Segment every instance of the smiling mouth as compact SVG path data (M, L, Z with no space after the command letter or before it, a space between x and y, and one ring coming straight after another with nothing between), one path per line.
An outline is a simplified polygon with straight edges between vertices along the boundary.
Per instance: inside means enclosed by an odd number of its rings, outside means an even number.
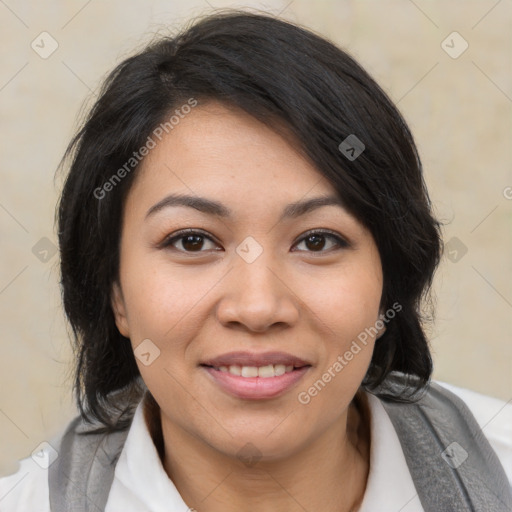
M276 363L272 364L268 360L259 362L252 360L252 365L244 364L238 359L232 356L231 361L211 361L199 365L204 369L214 385L227 394L238 399L254 401L269 400L283 395L297 385L304 377L312 366L304 361L288 357L283 361L289 364Z
M296 367L293 365L275 364L271 364L264 366L242 366L238 365L220 366L201 365L225 373L246 378L256 378L254 377L267 378L278 377L287 373L291 373L296 369L303 368L310 365L305 365Z
M203 361L199 366L204 370L215 387L230 395L243 400L260 400L271 399L282 395L297 385L313 366L310 362L292 354L280 351L258 353L246 351L236 351L217 356Z

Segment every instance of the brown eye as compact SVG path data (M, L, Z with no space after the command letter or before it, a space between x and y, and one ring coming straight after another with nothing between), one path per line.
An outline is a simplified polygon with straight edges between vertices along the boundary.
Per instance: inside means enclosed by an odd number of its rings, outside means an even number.
M204 252L209 249L216 247L216 245L211 238L200 232L190 230L190 231L183 232L176 234L165 241L162 246L165 247L171 247L182 252ZM207 247L209 241L213 247Z
M331 249L336 248L343 248L348 247L348 243L340 237L331 232L317 231L315 232L311 232L301 239L301 241L296 246L297 248L301 244L305 245L307 252L327 252ZM327 246L327 250L323 249Z
M309 236L305 239L306 247L308 247L308 249L316 251L317 250L322 250L325 245L325 238L327 238L323 235L314 234Z
M188 235L181 238L182 242L182 246L185 250L190 251L196 251L201 249L204 244L204 239L202 236L194 235Z

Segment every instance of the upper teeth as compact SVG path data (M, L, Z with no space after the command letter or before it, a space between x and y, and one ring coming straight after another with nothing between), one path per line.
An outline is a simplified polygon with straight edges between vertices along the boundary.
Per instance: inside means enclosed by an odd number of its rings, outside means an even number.
M274 365L270 364L270 365L260 367L232 365L228 366L220 366L218 369L223 372L228 372L234 375L245 377L259 377L266 378L283 375L285 373L293 372L293 365L284 365L280 364Z

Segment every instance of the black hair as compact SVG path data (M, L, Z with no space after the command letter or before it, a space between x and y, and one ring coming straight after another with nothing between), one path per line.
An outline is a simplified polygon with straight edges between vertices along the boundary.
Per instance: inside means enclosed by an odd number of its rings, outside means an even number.
M118 278L120 237L124 202L139 165L135 160L127 168L126 164L161 124L167 122L179 106L189 102L214 100L239 108L278 131L283 125L304 154L335 188L347 208L372 233L380 254L383 271L382 311L401 305L393 319L386 318L386 331L376 343L374 353L362 386L374 392L390 373L399 372L409 377L413 391L423 390L431 378L432 362L423 322L423 301L430 298L432 279L441 255L440 225L433 215L416 146L404 119L385 93L354 59L330 42L308 30L269 15L235 11L203 17L175 37L162 37L148 45L144 50L120 63L105 80L98 98L83 125L69 145L63 160L72 159L57 211L61 266L61 282L64 308L72 330L75 351L74 386L79 410L86 421L96 420L110 430L126 426L120 417L113 419L112 410L119 410L120 396L127 396L130 404L141 394L141 379L129 340L122 336L116 326L110 300L112 287ZM407 395L381 396L398 401L411 400Z

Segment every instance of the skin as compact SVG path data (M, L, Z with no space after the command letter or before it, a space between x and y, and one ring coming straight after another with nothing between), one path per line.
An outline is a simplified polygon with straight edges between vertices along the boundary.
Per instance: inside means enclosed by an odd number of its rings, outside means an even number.
M334 188L287 140L245 113L213 102L195 107L146 157L126 199L122 227L119 282L113 286L112 303L118 329L129 338L134 349L146 338L160 350L159 356L147 366L137 359L141 375L160 408L165 451L164 467L188 506L201 512L322 510L335 512L354 510L363 497L369 468L369 443L368 420L352 402L370 363L375 339L370 337L367 344L306 406L298 402L298 393L308 390L366 328L374 325L379 317L383 280L380 256L371 233L341 205L323 206L297 218L278 220L287 204L318 196L337 195ZM225 393L199 364L206 359L237 350L257 352L282 351L298 356L312 364L302 379L279 397L262 400L245 400ZM219 201L233 212L230 218L221 218L184 206L163 208L146 217L148 210L171 193L191 194ZM182 238L164 248L162 241L185 227L203 231L205 236L195 246ZM235 251L247 236L253 237L264 251L250 264ZM339 247L335 239L320 236L320 246L308 242L305 232L326 229L336 233L349 244ZM237 453L248 444L260 459L245 464Z

